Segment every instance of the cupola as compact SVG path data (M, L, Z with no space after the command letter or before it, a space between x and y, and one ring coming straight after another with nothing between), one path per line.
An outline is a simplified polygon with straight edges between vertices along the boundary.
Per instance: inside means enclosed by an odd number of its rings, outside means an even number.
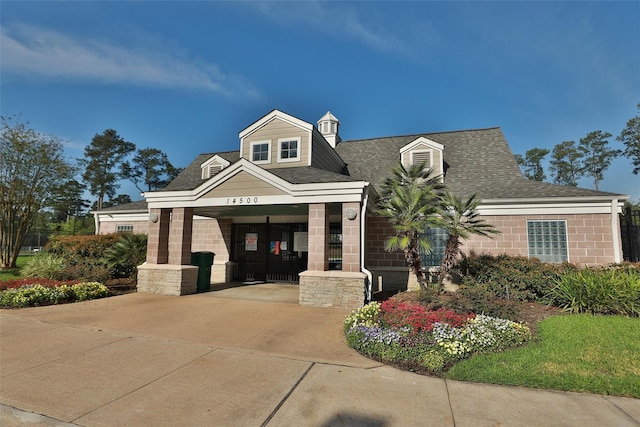
M319 119L318 124L318 129L320 132L334 149L341 140L339 133L339 126L340 122L335 116L328 111L323 117Z

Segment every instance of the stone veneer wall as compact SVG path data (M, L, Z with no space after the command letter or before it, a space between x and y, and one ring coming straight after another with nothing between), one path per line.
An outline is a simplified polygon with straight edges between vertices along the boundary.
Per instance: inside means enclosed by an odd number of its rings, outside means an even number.
M319 307L330 307L356 309L362 307L364 303L364 294L367 277L364 273L356 272L328 271L305 271L300 274L299 293L299 305Z
M198 267L193 266L162 264L145 264L138 267L138 281L137 288L138 292L154 294L171 295L177 296L196 293L197 291L197 283Z

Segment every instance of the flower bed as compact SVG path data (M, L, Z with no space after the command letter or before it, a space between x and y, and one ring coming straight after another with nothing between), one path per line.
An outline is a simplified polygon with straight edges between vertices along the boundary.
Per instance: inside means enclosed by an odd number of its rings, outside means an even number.
M381 303L373 302L354 312L344 320L344 329L348 345L368 357L419 372L439 373L445 370L456 362L477 353L496 352L525 343L531 336L529 328L524 324L494 317L473 314L461 315L444 308L434 311L427 310L421 303L391 300Z
M87 282L71 284L54 285L45 281L46 285L36 283L32 283L23 285L19 287L13 287L0 292L0 307L17 308L47 305L58 304L102 298L108 296L109 292L107 287L97 282Z

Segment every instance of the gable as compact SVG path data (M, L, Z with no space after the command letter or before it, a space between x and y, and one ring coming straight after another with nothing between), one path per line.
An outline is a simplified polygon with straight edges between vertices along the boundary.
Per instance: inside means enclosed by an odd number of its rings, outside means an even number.
M203 198L226 197L244 197L250 195L258 195L262 196L269 195L282 195L286 193L270 184L244 171L243 170L231 177L202 196Z
M206 179L210 178L215 175L231 163L218 155L215 155L209 159L201 164L201 178Z
M240 156L245 159L266 169L286 167L296 167L309 166L311 162L311 141L313 125L281 112L275 110L247 128L240 133Z
M400 149L400 159L402 164L406 167L424 162L425 162L427 167L432 168L436 176L444 176L444 164L443 157L444 145L424 137L420 137L406 145Z

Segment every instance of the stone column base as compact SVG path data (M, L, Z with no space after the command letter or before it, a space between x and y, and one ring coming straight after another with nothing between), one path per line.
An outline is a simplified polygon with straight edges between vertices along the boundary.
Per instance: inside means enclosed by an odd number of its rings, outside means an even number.
M196 293L197 289L198 270L198 266L182 265L158 264L150 264L144 263L138 267L138 278L137 291L143 293L170 295L176 296Z
M333 307L355 309L362 307L364 303L367 278L366 274L359 272L327 271L312 271L308 270L300 273L299 290L299 305L322 307Z

